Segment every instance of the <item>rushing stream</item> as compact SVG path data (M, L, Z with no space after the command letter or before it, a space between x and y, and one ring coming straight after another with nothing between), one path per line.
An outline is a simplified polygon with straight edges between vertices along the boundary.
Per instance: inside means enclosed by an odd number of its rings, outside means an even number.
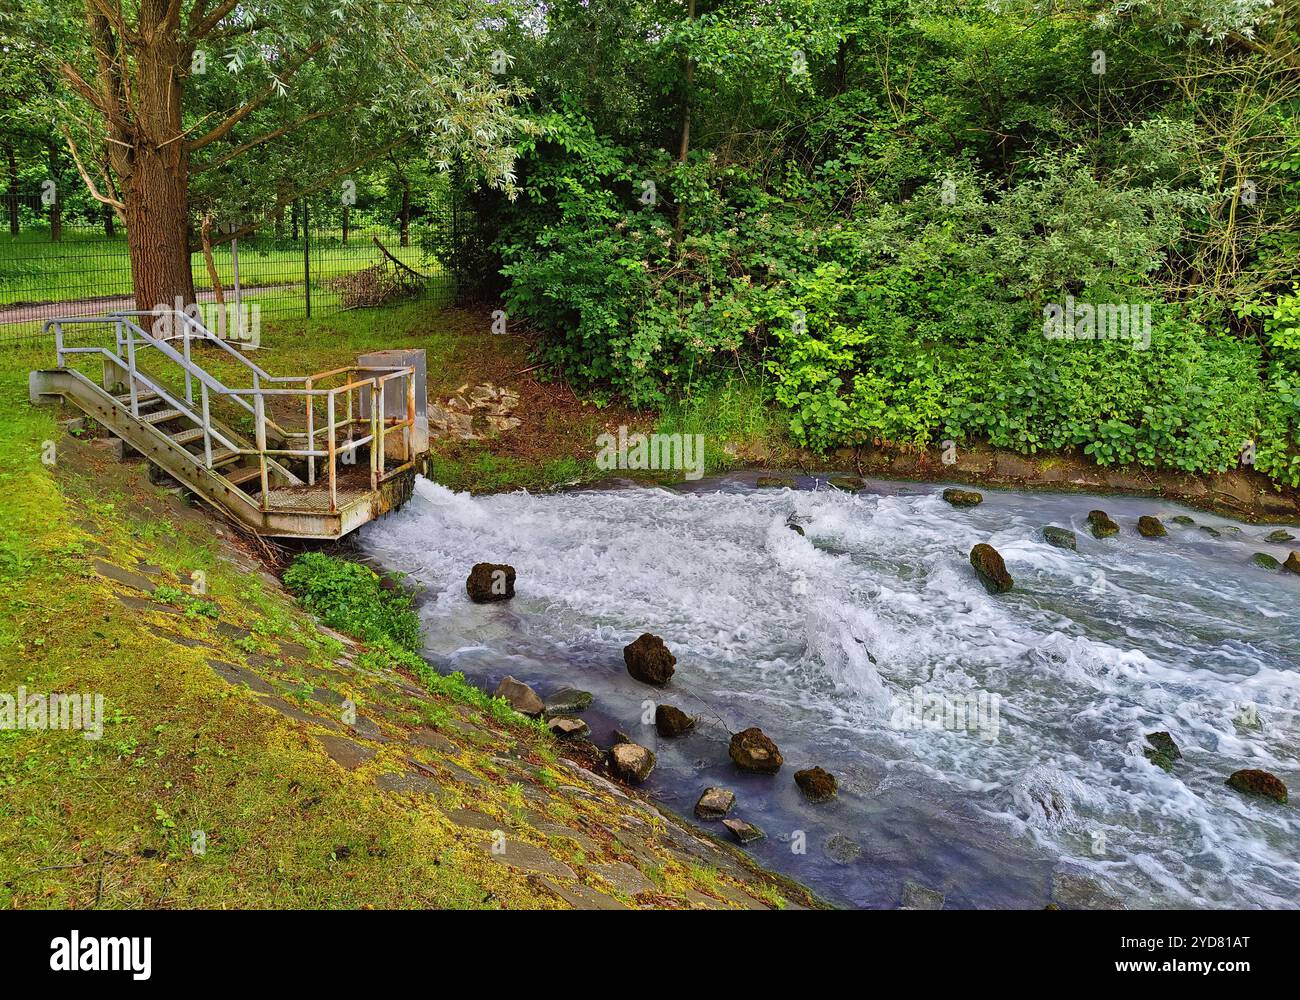
M1289 546L1263 542L1269 531L1149 499L984 490L984 504L959 511L941 500L939 485L872 481L856 495L801 478L798 489L756 489L748 473L668 489L616 488L537 496L520 493L474 498L422 480L404 510L364 529L360 545L376 561L421 583L427 657L442 670L456 669L489 690L510 673L546 695L567 685L595 693L585 717L603 747L616 727L655 751L659 763L644 789L687 817L703 788L714 784L736 792L735 816L760 826L768 837L746 849L842 905L895 907L906 879L946 892L948 907L1041 907L1048 901L1152 907L1300 907L1300 576L1263 570L1248 561L1255 551L1285 559ZM636 683L625 670L621 648L644 631L660 635L677 656L677 673L664 691ZM740 774L727 756L728 732L758 725L777 742L787 762L776 777ZM509 563L518 569L517 597L505 604L474 606L464 592L469 567L479 561ZM1292 789L1290 806L1245 797L1223 785L1228 773L1247 766L1273 771ZM997 597L984 591L967 561L972 545L985 540L1001 551L1017 586ZM642 703L660 699L700 717L696 732L678 740L659 739ZM805 802L791 774L816 763L840 778L839 796L824 805ZM1171 732L1185 755L1168 774L1143 757L1144 733ZM1096 541L1083 519L1094 506L1107 510L1123 527L1119 537ZM1048 523L1075 529L1078 552L1051 547L1041 535ZM1143 539L1132 524L1148 512L1166 519L1169 538ZM923 710L961 700L975 710L963 720ZM1195 517L1194 528L1168 523L1178 513Z

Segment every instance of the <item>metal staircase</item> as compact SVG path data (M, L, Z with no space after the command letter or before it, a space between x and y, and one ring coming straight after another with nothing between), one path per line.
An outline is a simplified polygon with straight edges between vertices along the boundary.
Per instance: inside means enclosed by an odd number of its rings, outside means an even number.
M120 312L98 317L52 319L44 327L54 338L58 368L30 372L29 391L33 404L60 398L72 403L189 490L261 535L334 540L409 499L417 462L427 445L417 426L416 368L353 365L307 376L272 376L188 313L168 311ZM252 385L231 388L212 372L214 367L244 375ZM384 416L394 410L393 395L405 402L405 417ZM102 361L102 378L92 377L76 366L93 367ZM216 361L205 366L198 359L209 352ZM246 429L242 433L229 424L232 419Z

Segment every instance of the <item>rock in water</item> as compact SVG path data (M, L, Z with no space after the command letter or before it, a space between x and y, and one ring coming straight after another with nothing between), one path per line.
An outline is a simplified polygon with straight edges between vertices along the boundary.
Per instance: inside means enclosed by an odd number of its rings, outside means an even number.
M979 543L971 549L970 562L985 585L991 592L1000 593L1011 590L1015 583L1006 568L1003 558L992 546L985 543Z
M742 820L736 819L725 819L723 824L740 844L745 845L758 840L764 839L765 835L763 831L757 827Z
M901 903L902 909L915 910L938 910L943 908L945 897L944 892L926 887L914 881L909 880L904 883Z
M1255 769L1245 769L1234 772L1225 783L1231 788L1245 794L1270 798L1282 804L1286 804L1288 800L1288 789L1281 779L1266 771Z
M1145 738L1149 745L1144 751L1144 755L1155 764L1166 771L1172 771L1175 761L1182 758L1181 752L1171 735L1167 732L1161 731L1147 734Z
M584 710L590 706L593 700L593 695L589 692L574 688L566 687L555 692L545 700L545 711L548 716L565 715L574 715Z
M1201 525L1199 530L1211 537L1216 539L1221 537L1221 532L1217 529L1208 525Z
M639 681L658 686L665 686L673 674L676 658L668 649L660 637L646 633L623 649L625 664L630 675Z
M1107 513L1101 510L1091 510L1087 516L1088 522L1095 537L1100 538L1110 537L1119 534L1119 525L1111 519Z
M1162 523L1157 517L1149 515L1145 515L1138 518L1137 526L1139 533L1145 537L1166 537L1167 531Z
M609 752L609 762L612 772L623 781L635 784L643 782L655 767L655 755L648 749L635 743L625 742L616 744Z
M1193 526L1195 523L1191 517L1186 515L1178 515L1171 518L1172 523L1182 526Z
M1288 557L1283 564L1283 568L1294 573L1300 574L1300 552L1291 551Z
M834 798L837 793L838 787L837 779L818 765L811 768L797 771L794 776L794 780L804 794L811 802L818 803L824 802Z
M954 507L973 507L983 502L983 496L979 492L950 488L943 491L942 496L944 500Z
M568 716L557 716L549 720L547 724L552 733L561 738L578 738L588 736L591 730L586 722L579 718Z
M1267 570L1276 571L1280 569L1282 565L1278 560L1268 553L1259 552L1253 554L1251 558L1251 562L1260 567Z
M534 690L528 685L508 675L500 683L494 692L494 697L504 698L517 712L532 717L540 716L544 709L544 703Z
M1068 529L1056 526L1047 526L1043 528L1043 540L1056 547L1072 550L1077 550L1077 542L1075 533Z
M757 727L751 727L732 736L729 747L729 753L732 760L743 770L759 773L773 774L778 772L784 761L783 757L774 742Z
M793 477L783 476L759 476L756 480L756 486L760 488L794 488L796 484Z
M682 736L695 726L696 720L674 706L660 704L656 706L655 717L655 723L659 735L666 738L674 738Z
M479 563L474 565L466 582L466 590L471 600L476 603L488 603L513 599L516 574L514 567L503 564Z
M801 525L793 521L789 521L786 525L787 528L794 531L801 536L805 536L805 530Z
M705 790L696 804L694 810L695 814L699 819L708 821L722 819L733 807L735 803L735 794L727 790L714 787L710 787Z
M1277 529L1272 532L1266 537L1266 541L1277 543L1288 542L1294 540L1295 536L1283 529Z

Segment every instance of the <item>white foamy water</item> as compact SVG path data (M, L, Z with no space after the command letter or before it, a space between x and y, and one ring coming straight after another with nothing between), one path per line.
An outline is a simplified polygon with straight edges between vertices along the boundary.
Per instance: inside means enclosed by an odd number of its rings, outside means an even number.
M946 891L949 906L1042 906L1064 872L1129 906L1300 907L1300 811L1243 797L1223 784L1236 768L1261 767L1300 787L1300 579L1250 565L1253 551L1285 558L1287 548L1261 541L1271 528L1243 526L1153 500L986 491L984 505L955 511L927 484L872 483L868 491L752 489L748 476L692 483L690 492L632 489L473 498L422 480L405 509L363 530L361 546L383 566L408 573L427 589L421 607L429 659L491 688L508 672L546 694L567 684L594 692L595 704L585 715L602 745L616 727L657 751L659 763L647 789L685 815L708 784L732 788L739 798L734 813L768 832L753 853L842 903L894 907L906 878ZM663 637L678 659L676 676L664 692L633 682L623 666L621 647L647 630ZM738 774L726 756L728 731L761 726L781 746L787 764L776 778ZM463 588L471 564L506 562L517 568L517 597L505 605L473 606ZM967 562L971 546L985 540L1001 551L1017 586L1007 595L987 595ZM695 735L662 741L643 720L654 699L677 705L702 719ZM792 771L817 763L840 776L842 792L831 804L808 805L792 782ZM913 725L908 710L939 698L971 706L969 725ZM1170 775L1143 758L1144 733L1170 731L1185 755ZM1104 507L1124 528L1118 539L1094 540L1083 519L1093 507ZM1055 549L1041 539L1046 523L1074 528L1079 551ZM1132 523L1145 512L1165 517L1171 537L1144 540ZM1226 529L1221 538L1167 523L1178 512Z

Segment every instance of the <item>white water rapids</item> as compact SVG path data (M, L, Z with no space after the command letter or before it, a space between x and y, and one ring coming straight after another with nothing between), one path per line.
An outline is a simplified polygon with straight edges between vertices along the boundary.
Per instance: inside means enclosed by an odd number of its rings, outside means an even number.
M954 510L935 485L875 482L856 495L800 479L800 489L754 489L752 474L690 483L689 492L636 488L470 497L421 479L407 507L362 531L361 546L379 565L408 574L426 589L421 604L428 658L490 689L508 672L546 695L566 685L591 691L593 739L605 746L614 727L655 750L659 762L645 789L685 816L709 784L737 792L735 815L761 826L768 838L748 848L760 859L849 906L896 906L908 878L946 892L948 907L1040 906L1071 891L1133 907L1300 907L1300 575L1264 571L1248 561L1254 551L1285 558L1289 546L1263 542L1269 531L1147 499L988 491L979 508ZM907 724L917 688L923 698L997 694L996 713L979 727ZM662 693L628 677L620 649L644 631L660 635L677 656L677 673ZM739 774L727 757L728 732L756 725L776 740L787 762L777 777ZM464 580L475 562L507 562L517 569L517 596L508 604L470 604ZM1247 766L1272 771L1292 790L1290 806L1245 797L1223 785L1228 773ZM966 557L983 540L1000 550L1017 585L994 597L979 584ZM646 702L660 699L701 717L696 733L674 742L642 722ZM816 763L840 777L840 796L820 806L804 801L792 773ZM1144 733L1170 731L1185 756L1168 774L1143 757ZM1118 538L1094 540L1083 519L1095 506L1107 510L1123 527ZM1053 548L1041 536L1048 523L1075 529L1079 551ZM1169 538L1143 539L1132 524L1147 512L1166 519ZM1179 512L1224 530L1221 537L1168 523Z

